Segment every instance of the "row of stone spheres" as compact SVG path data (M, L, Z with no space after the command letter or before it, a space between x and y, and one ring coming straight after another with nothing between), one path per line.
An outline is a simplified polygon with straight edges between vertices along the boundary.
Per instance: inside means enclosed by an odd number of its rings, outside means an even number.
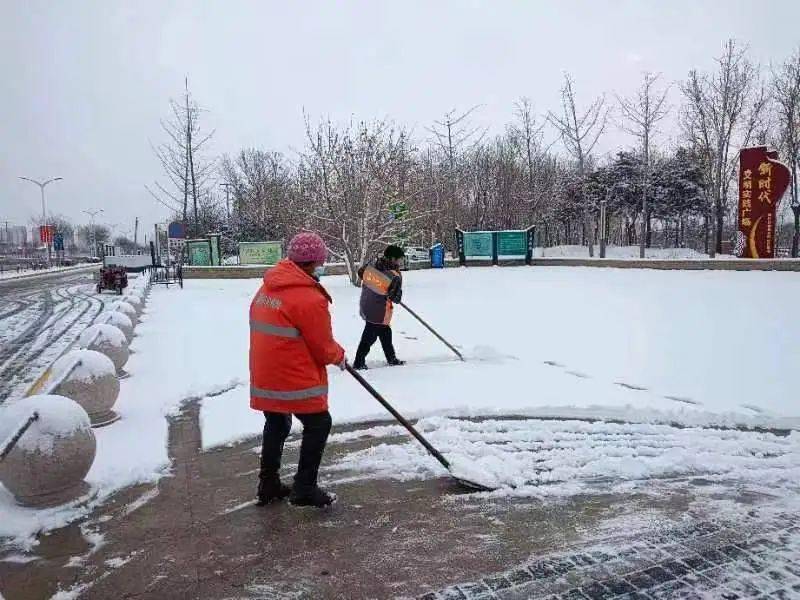
M119 417L113 409L120 391L120 379L127 376L124 369L130 354L129 346L151 290L150 274L144 273L132 281L124 296L108 305L80 335L75 348L58 358L22 399L10 402L4 410L2 432L9 432L0 439L0 452L7 452L0 462L0 481L13 495L20 506L47 507L84 501L91 490L85 479L96 457L96 441L93 429L113 424Z

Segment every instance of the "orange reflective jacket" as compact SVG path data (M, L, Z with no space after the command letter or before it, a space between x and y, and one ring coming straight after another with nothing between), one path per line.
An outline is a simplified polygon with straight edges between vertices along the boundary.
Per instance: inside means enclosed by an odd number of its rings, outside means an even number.
M265 274L263 283L250 305L250 347L251 407L256 410L284 413L313 413L327 411L328 383L326 365L341 363L344 358L344 349L333 339L329 306L331 298L320 284L291 261L283 260Z

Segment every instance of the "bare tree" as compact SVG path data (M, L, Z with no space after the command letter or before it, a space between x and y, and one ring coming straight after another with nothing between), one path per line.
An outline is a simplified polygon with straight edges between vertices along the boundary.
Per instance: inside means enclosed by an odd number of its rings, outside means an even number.
M544 123L538 125L530 98L523 98L516 103L514 112L515 120L509 127L509 134L511 139L519 148L525 164L527 177L527 197L526 201L529 205L531 222L534 222L544 197L542 192L547 183L546 176L552 172L547 166L549 149L553 145L544 148L543 137Z
M199 116L202 111L192 98L186 78L184 96L181 102L170 100L171 116L168 120L161 120L161 127L169 140L153 148L160 162L169 183L165 186L158 181L154 182L155 192L146 186L149 193L160 203L172 211L181 215L183 222L188 223L188 210L190 197L192 201L192 223L191 234L195 236L200 235L199 210L203 190L214 171L214 162L203 158L202 150L215 133L202 133Z
M244 149L233 159L227 156L223 157L220 170L222 179L233 193L233 234L239 241L270 240L289 238L294 230L309 225L303 222L304 212L299 204L295 173L285 157L281 153L264 151L256 149Z
M486 133L486 128L471 125L469 118L480 106L474 106L468 110L458 115L455 109L446 113L443 119L435 121L433 126L427 129L433 136L432 140L433 144L444 158L445 202L444 206L439 205L434 208L439 215L438 238L443 241L448 233L453 235L456 227L460 225L457 217L459 205L462 199L459 184L461 180L459 169L462 158L464 154L471 151L480 144Z
M792 242L792 257L797 258L800 244L800 199L798 195L798 168L800 164L800 48L776 70L772 69L774 97L782 147L791 173L790 190L791 207L794 215L794 230Z
M567 151L577 163L579 177L583 186L586 173L586 167L592 152L605 129L608 118L608 113L604 96L597 97L581 114L577 109L573 81L569 74L565 74L565 82L561 90L562 108L562 115L557 115L552 112L548 112L548 120L558 132ZM593 239L588 206L584 201L583 213L584 217L584 227L589 250L589 256L593 257Z
M722 55L716 59L718 67L714 74L708 75L692 70L681 88L687 102L683 116L683 125L688 139L704 159L709 195L713 209L713 222L714 240L710 248L710 255L721 252L725 216L728 206L728 193L736 172L736 162L738 150L749 145L757 132L768 97L760 79L758 68L747 57L747 47L739 46L735 40L729 40L726 44Z
M639 139L643 159L642 204L642 214L640 244L640 258L645 258L645 249L649 243L650 208L648 204L648 194L650 183L650 170L651 144L653 137L657 131L657 125L668 113L669 109L666 105L667 89L656 91L655 85L660 75L645 72L642 84L634 98L628 99L617 97L621 109L623 120L621 124L622 129Z
M365 122L339 129L329 121L322 123L315 129L306 121L307 135L310 148L301 158L298 174L302 199L319 232L328 240L331 253L345 262L352 284L358 285L357 269L382 245L398 241L404 234L407 227L425 216L424 212L416 209L414 203L419 194L404 178L412 150L406 131L383 121L369 123Z

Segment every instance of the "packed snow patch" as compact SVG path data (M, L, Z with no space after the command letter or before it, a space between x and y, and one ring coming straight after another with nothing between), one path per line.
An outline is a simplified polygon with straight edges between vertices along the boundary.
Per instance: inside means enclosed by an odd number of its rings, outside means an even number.
M753 482L776 487L796 488L800 477L800 433L794 432L787 436L766 433L598 422L511 419L475 421L435 417L418 422L419 429L453 466L452 474L494 488L501 488L514 495L539 495L539 485L552 485L547 494L557 493L560 484L565 492L574 493L574 485L588 485L600 481L627 481L658 478L690 476ZM327 469L333 472L353 472L372 477L406 480L446 475L446 471L414 440L403 444L382 444L346 455Z

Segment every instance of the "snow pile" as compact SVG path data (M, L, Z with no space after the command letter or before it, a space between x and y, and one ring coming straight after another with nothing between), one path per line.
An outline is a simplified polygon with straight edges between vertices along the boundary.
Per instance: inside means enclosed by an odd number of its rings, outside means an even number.
M776 487L797 487L800 480L800 433L795 432L783 437L768 433L744 432L735 430L683 429L660 425L637 425L575 421L507 420L470 421L437 417L422 420L418 427L451 464L454 475L494 488L505 488L517 495L538 495L543 484L554 485L547 493L574 492L574 485L602 480L618 481L685 476L701 476L711 479L731 479ZM414 440L401 444L383 444L348 454L327 469L332 472L356 472L364 476L405 480L445 475L446 471Z
M62 396L52 395L35 395L0 405L0 441L0 448L4 447L9 440L34 412L39 413L39 418L27 430L17 443L18 448L31 452L48 453L52 450L54 438L69 436L76 431L91 429L89 417L82 407L75 402ZM0 526L0 537L4 534Z
M673 260L690 260L709 259L708 255L689 248L647 248L644 255L648 259ZM546 258L588 258L588 246L568 245L549 247L538 247L534 249L534 256ZM639 259L640 253L640 246L606 246L606 258L613 259ZM600 252L598 244L594 246L594 257L599 258ZM734 259L733 255L717 255L717 258Z

